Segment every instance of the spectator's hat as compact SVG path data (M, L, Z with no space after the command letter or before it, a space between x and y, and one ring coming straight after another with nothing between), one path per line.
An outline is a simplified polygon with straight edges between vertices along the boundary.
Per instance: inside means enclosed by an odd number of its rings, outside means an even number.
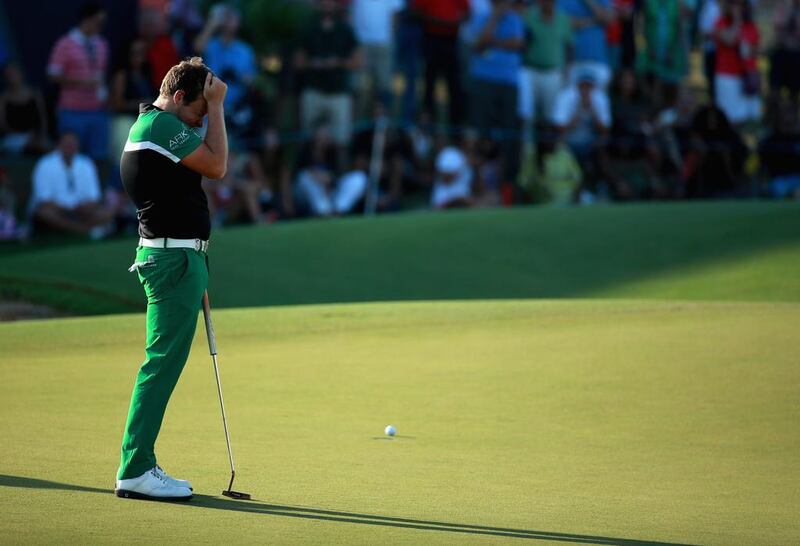
M439 154L436 160L436 170L443 174L456 174L462 171L466 165L466 159L461 151L454 147L445 147Z

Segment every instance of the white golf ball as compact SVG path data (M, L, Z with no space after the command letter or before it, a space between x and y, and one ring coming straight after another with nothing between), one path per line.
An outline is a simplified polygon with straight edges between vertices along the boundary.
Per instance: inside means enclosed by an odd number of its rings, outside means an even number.
M385 434L389 436L394 436L396 433L396 428L392 425L387 425L385 428Z

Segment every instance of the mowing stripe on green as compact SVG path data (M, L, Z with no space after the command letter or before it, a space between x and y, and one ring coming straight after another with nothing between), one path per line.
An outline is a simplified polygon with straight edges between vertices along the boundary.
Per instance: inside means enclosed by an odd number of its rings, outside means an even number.
M230 307L338 302L450 299L603 297L751 301L800 301L800 209L796 203L732 202L618 206L566 209L522 208L440 213L403 214L372 219L354 218L297 222L267 226L229 229L213 233L209 254L211 262L211 292L215 306ZM50 293L35 292L35 301L59 303L64 300L56 283L86 284L98 293L115 294L105 305L93 298L69 302L80 313L128 312L139 309L122 302L144 302L140 287L127 268L133 260L135 240L125 240L77 247L34 249L0 257L0 271L3 276L55 283Z

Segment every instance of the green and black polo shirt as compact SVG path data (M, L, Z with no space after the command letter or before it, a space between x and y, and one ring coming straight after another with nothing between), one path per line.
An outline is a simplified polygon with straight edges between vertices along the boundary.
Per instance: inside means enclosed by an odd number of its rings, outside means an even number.
M139 117L132 127L122 155L120 169L124 187L136 206L139 223L139 235L146 238L210 239L210 222L207 198L201 186L202 176L179 162L199 147L203 141L196 132L175 115L150 104L141 104Z

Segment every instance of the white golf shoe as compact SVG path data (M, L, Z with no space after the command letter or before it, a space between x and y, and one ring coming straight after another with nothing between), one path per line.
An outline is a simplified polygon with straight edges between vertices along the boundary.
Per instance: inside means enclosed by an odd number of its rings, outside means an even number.
M193 495L192 490L186 487L178 487L169 483L157 470L157 468L153 468L137 478L117 480L115 491L116 497L152 500L164 500L179 501L190 500Z
M174 478L167 474L165 470L157 464L154 470L161 475L161 476L167 483L176 487L183 487L188 489L193 490L193 488L189 481L180 479Z

